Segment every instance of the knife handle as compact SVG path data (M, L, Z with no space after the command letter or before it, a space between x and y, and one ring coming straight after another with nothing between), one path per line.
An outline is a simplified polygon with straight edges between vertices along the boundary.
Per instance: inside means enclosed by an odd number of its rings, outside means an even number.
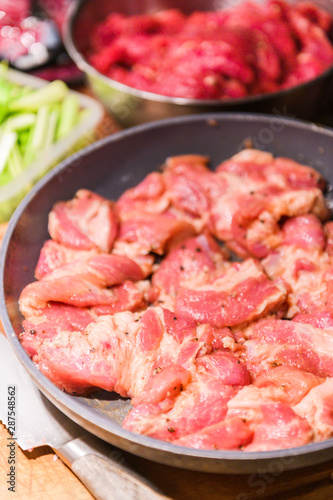
M57 454L72 470L94 497L97 500L172 500L164 495L151 483L132 468L119 450L92 435L86 435L86 436L72 440L65 444L60 448L54 449Z

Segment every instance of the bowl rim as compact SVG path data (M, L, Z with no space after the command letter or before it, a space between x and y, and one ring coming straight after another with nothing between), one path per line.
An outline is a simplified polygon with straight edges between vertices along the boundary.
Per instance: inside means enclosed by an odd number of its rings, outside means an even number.
M296 91L302 90L333 75L333 64L315 78L294 86L272 92L249 95L241 98L217 99L200 99L169 96L138 89L114 80L100 72L89 63L84 56L76 47L73 34L76 19L80 12L82 7L90 0L77 0L71 3L68 9L62 35L64 45L68 53L80 70L87 74L89 77L98 79L111 88L116 91L124 93L134 98L174 105L183 106L193 106L205 108L218 106L222 108L233 105L246 105L289 95Z

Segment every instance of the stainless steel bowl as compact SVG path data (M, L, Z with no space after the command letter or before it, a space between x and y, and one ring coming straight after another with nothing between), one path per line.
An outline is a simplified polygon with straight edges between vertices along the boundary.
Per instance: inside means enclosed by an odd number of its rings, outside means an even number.
M260 112L306 119L316 119L320 114L320 109L326 109L333 96L333 67L328 70L314 80L292 88L268 94L257 95L239 99L221 100L204 100L169 97L135 89L111 79L99 72L88 63L84 55L87 49L91 30L95 24L103 19L112 12L118 12L128 15L135 15L155 12L163 9L178 8L187 14L197 10L205 11L218 9L235 5L243 0L147 0L140 2L136 0L98 0L98 6L96 0L77 0L72 3L65 26L64 35L64 42L68 52L79 68L84 72L93 91L122 126L126 127L145 122L181 115L219 111L237 111ZM333 0L311 0L314 2L333 14Z

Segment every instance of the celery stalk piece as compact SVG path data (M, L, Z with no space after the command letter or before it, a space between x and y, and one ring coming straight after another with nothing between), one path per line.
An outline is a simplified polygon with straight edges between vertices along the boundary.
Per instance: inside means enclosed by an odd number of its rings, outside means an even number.
M79 102L77 96L73 94L68 94L62 102L60 106L60 110L59 123L57 133L57 140L69 134L73 127L75 126L78 115L79 109Z
M4 81L0 81L0 104L3 106L7 106L8 103L10 98L11 88L12 88L11 85Z
M14 179L17 176L22 172L24 168L23 159L18 147L17 143L15 143L12 149L8 158L8 167L11 174Z
M17 141L22 155L23 157L23 154L27 145L30 134L31 127L27 129L21 130L19 134L18 135L18 139Z
M10 109L10 103L22 97L22 88L16 85L11 85L8 104L8 109Z
M24 165L27 167L34 159L35 152L34 151L32 147L32 144L33 138L35 134L35 129L36 125L35 124L30 128L29 133L29 135L27 140L23 154Z
M18 98L9 103L9 109L13 111L37 111L42 105L55 103L61 101L65 98L68 93L68 87L62 80L56 80L28 94Z
M28 86L23 86L25 87L20 87L20 97L23 96L30 94L34 92L34 89L32 87Z
M17 134L14 132L3 132L0 139L0 175L4 169L6 165L11 152L17 140Z
M8 113L7 114L7 109L4 107L3 106L1 110L1 105L0 107L0 125L2 125L7 117Z
M56 131L57 127L59 114L59 109L55 108L50 111L49 117L48 128L46 132L45 141L44 147L46 148L50 146L55 140Z
M36 120L33 138L32 139L31 148L37 153L44 149L46 134L48 126L49 116L49 106L43 105L38 109Z
M8 117L6 121L4 123L5 130L10 131L18 131L23 130L30 127L35 123L36 119L36 114L34 113L26 113L22 114L19 114Z

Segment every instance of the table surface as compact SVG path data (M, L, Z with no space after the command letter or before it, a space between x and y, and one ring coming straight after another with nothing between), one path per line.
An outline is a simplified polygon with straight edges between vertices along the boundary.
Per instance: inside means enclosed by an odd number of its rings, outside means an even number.
M175 500L242 500L263 499L306 500L328 500L333 498L333 460L314 467L294 471L284 472L280 470L264 473L259 471L255 474L241 476L203 473L178 469L151 462L132 455L126 454L127 458L137 470L160 488L164 494ZM8 470L8 453L5 440L10 436L4 426L0 422L0 500L93 500L92 496L66 465L56 456L52 449L46 446L30 451L23 452L17 447L16 453L17 463L16 493L7 490L6 477ZM120 130L106 113L104 120L96 133L95 140ZM0 224L0 241L6 228L6 224Z

